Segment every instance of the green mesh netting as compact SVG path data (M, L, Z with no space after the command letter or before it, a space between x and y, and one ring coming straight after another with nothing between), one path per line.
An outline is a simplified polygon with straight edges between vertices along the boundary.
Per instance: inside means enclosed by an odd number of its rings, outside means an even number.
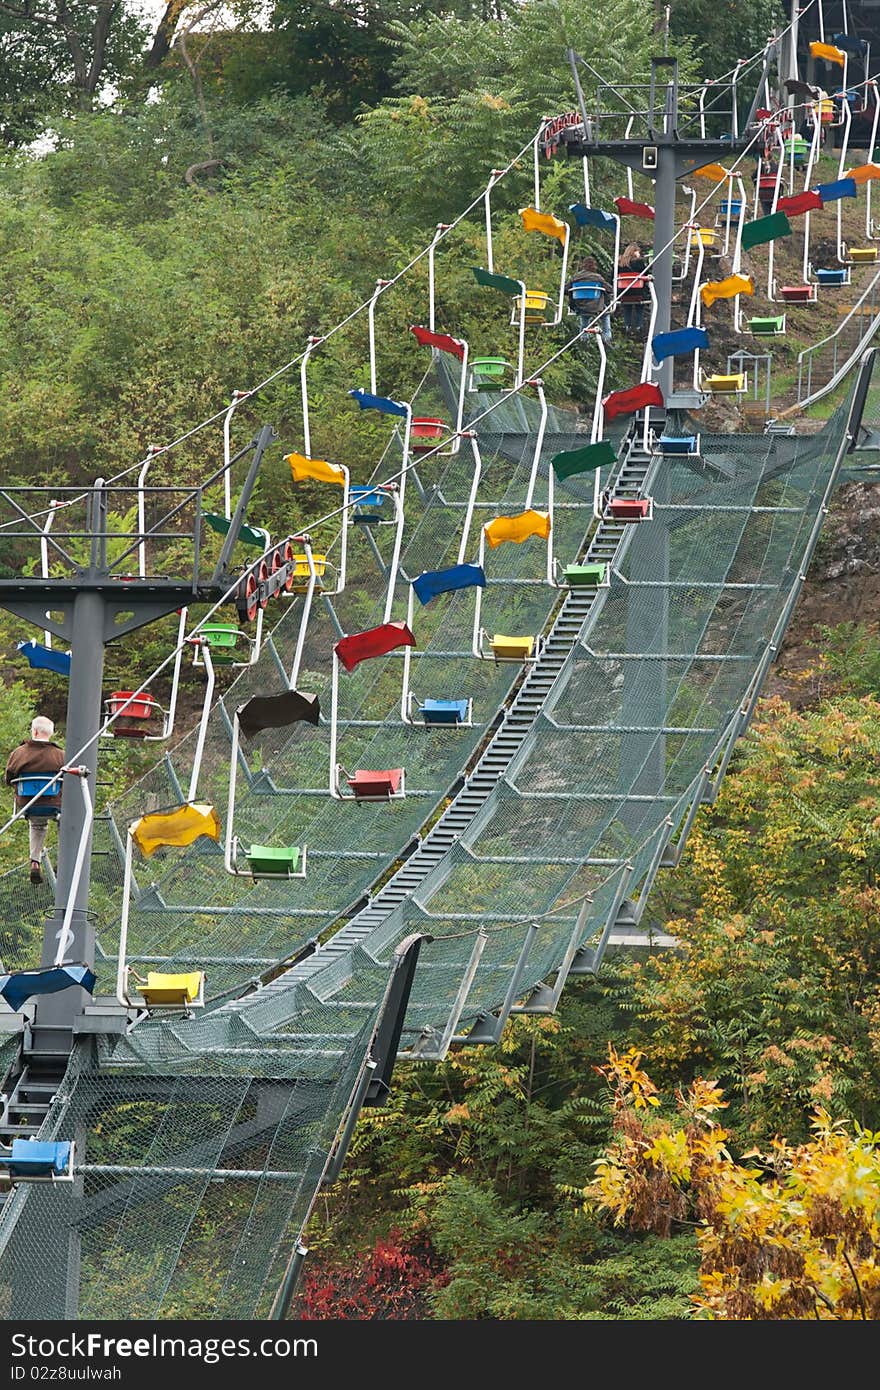
M416 615L419 650L412 681L420 695L474 698L475 728L440 734L400 724L400 657L387 657L344 679L342 759L346 766L405 766L412 798L374 808L334 802L327 796L326 729L266 733L235 817L247 837L309 844L309 877L284 884L229 879L213 845L140 864L129 957L138 964L208 965L210 1007L193 1019L151 1020L76 1057L43 1134L74 1138L88 1166L73 1187L18 1189L0 1216L0 1287L9 1317L265 1316L292 1241L309 1213L328 1152L360 1071L387 983L394 947L415 930L427 931L405 1023L403 1046L443 1031L480 928L486 941L459 1027L501 1003L533 922L538 927L523 969L522 994L548 976L574 946L603 946L621 899L645 882L670 824L680 823L707 766L721 750L789 606L822 506L848 413L846 405L813 437L703 436L700 460L656 458L647 467L655 505L652 523L630 528L617 552L615 581L573 636L548 698L476 816L403 901L383 911L381 893L334 935L331 944L256 990L242 992L247 982L333 922L373 884L448 793L520 671L471 656L472 593L445 596ZM425 461L407 487L406 576L455 562L474 461L464 449L457 457ZM162 765L109 808L98 842L100 967L107 982L114 972L121 869L118 847L130 818L169 801L176 782L186 784L193 740L184 738ZM468 557L473 559L478 526L495 513L520 510L533 452L536 411L523 402L504 405L478 427L484 464ZM533 542L489 553L483 624L490 630L538 633L559 602L559 593L543 583L543 549ZM384 580L368 539L353 535L352 588L333 602L341 627L351 631L380 620ZM243 672L225 701L228 709L277 680L292 658L298 600L278 626L260 664ZM557 487L556 554L565 561L581 553L590 524L590 479ZM220 705L212 717L202 788L223 812L230 742ZM326 609L309 629L301 685L325 695L334 624ZM553 414L545 441L534 504L545 501L550 455L583 435L576 422ZM370 534L387 558L391 528ZM399 583L394 616L404 614L405 583Z

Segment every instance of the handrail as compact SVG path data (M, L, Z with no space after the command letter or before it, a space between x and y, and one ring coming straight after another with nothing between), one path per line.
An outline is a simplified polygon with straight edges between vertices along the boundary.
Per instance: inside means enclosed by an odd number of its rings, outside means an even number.
M834 332L798 353L798 404L779 414L781 418L803 409L831 392L845 376L866 345L875 335L880 325L880 270L878 270ZM859 328L863 326L867 317L861 310L869 298L874 311L852 349L841 359L840 353L841 335L855 317ZM830 378L820 386L814 387L814 355L832 343L832 369Z

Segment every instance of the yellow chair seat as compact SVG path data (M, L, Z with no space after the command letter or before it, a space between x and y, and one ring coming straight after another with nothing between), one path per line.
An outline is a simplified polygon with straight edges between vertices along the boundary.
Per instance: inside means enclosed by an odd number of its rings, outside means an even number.
M861 248L849 248L849 258L854 264L873 263L877 261L880 254L880 249L876 246L870 246Z
M517 660L527 659L532 656L536 639L532 636L508 636L501 634L495 634L491 640L491 648L495 657L500 659Z
M298 552L294 557L294 568L292 577L293 583L293 592L305 592L311 579L307 556ZM312 558L317 581L324 577L326 566L326 554L313 554Z
M148 1007L159 1006L175 1006L184 1007L192 1004L198 999L201 992L204 978L203 972L193 972L177 974L170 974L148 971L146 984L140 987L140 993Z
M719 245L720 239L720 232L714 228L696 228L691 230L691 239L690 243L692 249L699 249L700 243L706 249L715 249Z
M746 373L741 373L711 375L704 377L703 384L709 392L721 394L734 394L744 392L746 388Z
M549 308L550 302L550 297L548 293L527 290L524 301L525 324L542 324L552 317L552 313ZM518 302L522 305L522 296Z

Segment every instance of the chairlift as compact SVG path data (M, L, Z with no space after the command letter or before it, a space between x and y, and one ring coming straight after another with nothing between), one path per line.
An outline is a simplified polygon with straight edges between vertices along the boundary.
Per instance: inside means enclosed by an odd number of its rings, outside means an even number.
M9 1151L0 1150L0 1180L5 1176L10 1184L23 1183L47 1183L74 1182L75 1141L52 1141L40 1140L35 1137L13 1138Z
M423 606L444 594L458 592L471 588L483 588L486 583L485 571L479 565L460 563L441 570L424 572L410 583L405 628L411 631L414 625L416 597ZM468 698L424 698L418 707L421 725L426 728L454 727L458 728L471 727L473 722L473 701ZM413 647L407 644L403 651L403 672L401 686L401 721L412 726L417 724L413 711L417 697L410 687Z

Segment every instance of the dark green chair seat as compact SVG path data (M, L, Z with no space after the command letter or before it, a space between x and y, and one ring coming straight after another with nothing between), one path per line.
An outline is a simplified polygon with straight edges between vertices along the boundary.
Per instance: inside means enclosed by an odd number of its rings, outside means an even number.
M255 547L262 551L266 548L268 538L266 532L242 523L239 528L238 538L243 544ZM210 528L222 535L228 534L231 524L231 520L220 514L209 512L203 512L202 517Z

